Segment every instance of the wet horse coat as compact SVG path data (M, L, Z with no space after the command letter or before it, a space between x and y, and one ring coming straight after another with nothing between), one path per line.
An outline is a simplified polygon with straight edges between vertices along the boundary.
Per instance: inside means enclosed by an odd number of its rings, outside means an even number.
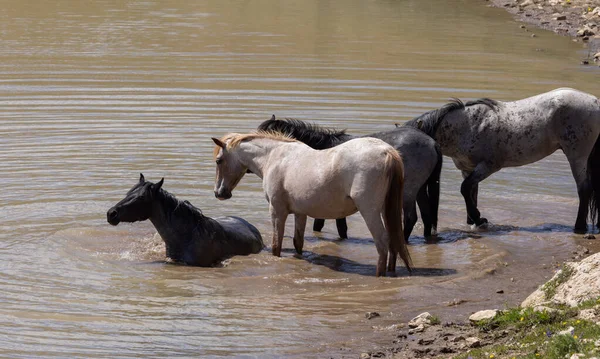
M213 219L203 215L200 210L187 201L180 201L162 188L163 180L155 184L144 180L144 176L140 173L140 180L127 194L125 198L107 211L107 221L112 225L116 225L122 222L132 222L150 219L165 243L167 256L176 262L205 267L212 266L234 255L246 255L260 252L264 246L260 232L252 225L240 217L218 217Z
M465 200L469 223L480 225L488 221L481 216L477 206L478 183L504 167L519 166L535 162L560 149L566 156L576 183L580 202L574 230L579 233L586 233L588 212L594 223L600 201L600 101L595 96L569 88L562 88L517 101L505 102L484 99L463 103L457 99L439 109L424 114L406 123L407 126L418 127L433 138L440 144L443 154L452 158L457 168L462 171L464 180L461 186L461 192Z
M214 153L217 166L215 185L215 197L226 200L232 196L231 192L248 170L255 174L263 180L263 187L269 206L273 228L273 255L280 256L286 219L290 213L295 215L294 247L298 253L302 252L307 216L319 218L342 218L359 211L364 219L373 237L379 257L376 274L385 276L385 264L389 252L388 270L395 272L396 257L398 253L410 271L410 257L402 233L402 195L403 167L401 158L393 148L381 140L369 138L356 139L328 150L317 151L302 143L278 133L259 133L252 134L229 134L220 139L212 138L216 145Z

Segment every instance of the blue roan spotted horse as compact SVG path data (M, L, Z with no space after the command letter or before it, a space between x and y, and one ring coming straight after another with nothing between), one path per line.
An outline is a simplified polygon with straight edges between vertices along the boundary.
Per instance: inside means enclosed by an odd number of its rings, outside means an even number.
M511 102L504 102L487 99L481 99L465 103L455 100L438 109L426 113L406 123L406 125L419 128L436 140L442 148L442 153L452 158L457 168L462 171L464 180L461 186L461 193L465 200L468 217L467 223L481 225L488 221L481 216L477 206L478 183L503 168L525 165L542 159L560 149L564 152L570 165L576 184L580 203L574 229L575 233L585 233L587 229L587 218L589 213L592 223L600 227L600 221L596 222L597 212L600 201L600 100L594 96L574 89L562 88L528 98Z

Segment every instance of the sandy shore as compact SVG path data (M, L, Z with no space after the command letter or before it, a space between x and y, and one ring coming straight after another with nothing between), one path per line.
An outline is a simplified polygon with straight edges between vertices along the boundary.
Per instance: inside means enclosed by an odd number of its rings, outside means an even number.
M505 9L520 21L563 35L572 37L576 41L585 43L588 49L587 54L581 60L583 64L600 64L599 54L600 50L600 0L486 0L494 6Z

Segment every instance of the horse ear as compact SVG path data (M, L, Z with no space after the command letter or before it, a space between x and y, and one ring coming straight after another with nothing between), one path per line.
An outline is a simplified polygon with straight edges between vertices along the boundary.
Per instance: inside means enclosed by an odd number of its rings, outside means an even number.
M396 129L398 127L400 127L400 124L396 123L395 124Z
M418 120L417 123L417 128L420 129L423 127L423 120Z
M226 144L222 142L222 141L218 139L213 137L212 139L215 144L220 147L224 149L226 148Z
M139 182L141 183L145 182L145 178L143 174L141 173L140 172L140 177Z
M275 121L276 119L276 117L273 113L272 116L270 120L271 121Z
M162 178L159 182L153 185L153 190L155 193L159 191L161 188L164 182L164 178Z

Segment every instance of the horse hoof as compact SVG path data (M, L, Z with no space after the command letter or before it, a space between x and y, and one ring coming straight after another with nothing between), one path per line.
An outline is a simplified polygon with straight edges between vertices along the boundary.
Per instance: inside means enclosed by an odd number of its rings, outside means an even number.
M480 218L478 222L477 220L477 223L471 225L471 229L475 230L476 229L487 229L488 227L489 222L488 221L486 218Z
M281 249L276 247L273 247L272 250L272 255L277 257L281 257Z
M587 230L587 226L583 228L579 228L575 227L573 231L576 234L586 234Z

